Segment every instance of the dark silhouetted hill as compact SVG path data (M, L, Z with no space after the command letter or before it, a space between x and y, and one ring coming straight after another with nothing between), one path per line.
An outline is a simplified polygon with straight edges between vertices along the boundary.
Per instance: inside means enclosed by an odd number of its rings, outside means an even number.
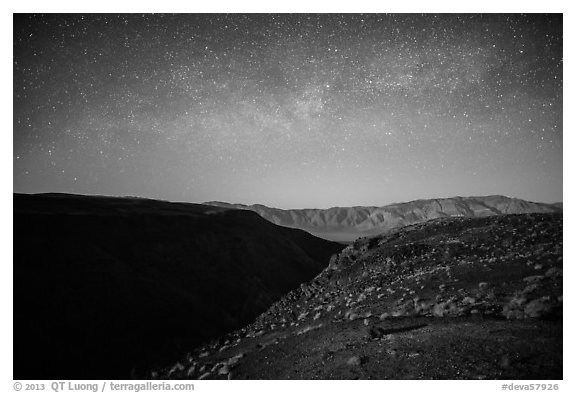
M303 231L274 225L252 212L204 205L165 202L136 198L95 197L59 194L27 195L14 193L14 379L128 379L131 373L161 365L188 348L249 323L282 295L315 276L327 266L330 256L342 249L341 245L316 238Z

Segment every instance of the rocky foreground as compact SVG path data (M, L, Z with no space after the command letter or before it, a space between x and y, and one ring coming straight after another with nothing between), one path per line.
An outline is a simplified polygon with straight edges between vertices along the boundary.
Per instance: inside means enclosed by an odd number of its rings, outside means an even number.
M177 363L146 375L152 378L225 379L562 379L562 333L562 215L553 213L497 216L480 218L442 218L402 228L378 237L360 239L333 257L328 268L313 280L284 296L250 325L193 350Z

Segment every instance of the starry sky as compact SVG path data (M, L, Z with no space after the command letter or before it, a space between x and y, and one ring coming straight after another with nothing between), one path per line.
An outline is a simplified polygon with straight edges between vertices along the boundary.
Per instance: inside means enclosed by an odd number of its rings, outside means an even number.
M14 15L13 60L13 179L15 192L60 192L107 195L128 195L177 201L200 202L214 200L288 208L377 205L427 198L498 194L545 202L562 202L562 66L562 15L430 14L251 14L39 15Z

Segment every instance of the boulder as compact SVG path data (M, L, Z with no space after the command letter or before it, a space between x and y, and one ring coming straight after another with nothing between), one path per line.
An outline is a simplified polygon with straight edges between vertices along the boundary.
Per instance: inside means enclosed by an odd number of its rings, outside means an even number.
M546 277L555 278L562 277L563 275L563 269L557 267L553 267L549 269L548 269L545 274Z
M347 365L352 366L360 366L362 363L362 359L358 356L352 356L354 357L350 357L347 361Z
M524 308L524 312L525 316L532 318L542 318L548 316L552 311L552 306L550 303L550 301L544 298L538 298L540 299L535 299L526 304Z

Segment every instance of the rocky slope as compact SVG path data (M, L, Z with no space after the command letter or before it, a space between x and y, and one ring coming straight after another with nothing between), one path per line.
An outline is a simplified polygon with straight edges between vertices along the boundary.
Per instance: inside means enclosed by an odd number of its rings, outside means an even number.
M303 229L319 237L335 241L349 242L363 236L371 236L383 233L391 229L426 221L431 219L443 217L480 217L506 214L558 212L562 210L562 205L530 202L519 199L500 196L485 196L483 197L459 197L440 199L419 200L403 203L393 204L381 207L335 207L327 209L297 209L285 210L273 208L262 205L254 205L230 204L222 202L207 202L206 204L254 211L264 218L278 225Z
M240 327L251 321L284 294L317 275L327 265L331 255L344 247L315 237L303 231L274 225L252 212L208 206L129 198L92 197L56 194L36 195L14 194L14 379L127 379L131 373L161 365L181 354L182 348L191 347ZM41 354L47 361L31 361L32 354Z
M239 379L562 379L562 313L563 309L562 214L544 214L501 215L476 218L460 217L442 218L394 230L384 235L359 240L331 259L330 266L312 280L285 296L249 325L196 348L170 367L153 371L147 376L153 378Z

